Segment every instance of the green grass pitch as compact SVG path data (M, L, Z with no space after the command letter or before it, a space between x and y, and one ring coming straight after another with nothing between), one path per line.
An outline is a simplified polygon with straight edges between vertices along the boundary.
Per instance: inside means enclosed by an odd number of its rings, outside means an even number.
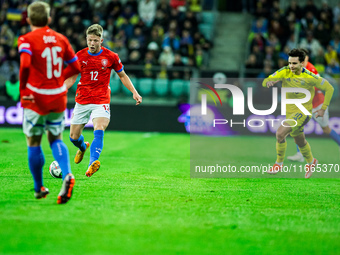
M56 198L61 186L61 180L52 178L48 172L48 167L53 159L45 136L43 146L46 161L44 169L44 183L51 193L46 199L36 200L33 195L33 181L27 165L27 151L25 139L21 129L10 129L0 128L0 254L300 254L340 254L340 196L339 179L283 179L269 178L239 179L190 179L190 136L185 134L151 134L128 132L105 132L103 152L100 159L102 168L91 178L85 177L89 156L87 152L82 163L78 165L71 163L76 182L72 198L66 205L56 205ZM232 137L229 154L235 161L242 160L243 164L259 164L270 159L275 160L275 138L274 137ZM326 157L332 150L339 157L338 147L329 139L310 139L313 152ZM69 149L72 161L77 149L68 140L69 131L65 130L64 139ZM92 130L84 131L85 140L93 141ZM249 148L241 153L236 149L239 145L249 143ZM295 152L290 138L287 154ZM252 149L256 144L261 145L261 152Z

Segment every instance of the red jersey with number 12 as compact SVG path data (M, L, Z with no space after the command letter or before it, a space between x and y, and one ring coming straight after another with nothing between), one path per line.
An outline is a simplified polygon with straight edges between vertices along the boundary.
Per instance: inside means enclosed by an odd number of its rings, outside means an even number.
M81 65L81 78L78 84L76 94L75 101L80 104L109 104L111 93L110 84L111 69L115 70L117 73L123 71L123 65L117 54L103 47L98 53L93 54L86 48L80 51L76 54L78 58Z
M322 104L323 104L324 100L324 96L323 92L319 89L315 87L314 86L315 91L315 95L312 102L313 108L315 108ZM314 66L314 65L309 62L308 62L306 66L306 69L317 75L319 74Z

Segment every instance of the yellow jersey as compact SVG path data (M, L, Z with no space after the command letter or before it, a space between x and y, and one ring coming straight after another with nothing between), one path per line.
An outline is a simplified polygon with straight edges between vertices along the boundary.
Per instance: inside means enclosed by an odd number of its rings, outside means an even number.
M330 103L333 93L334 89L330 83L322 77L318 76L304 68L303 68L301 73L298 75L294 74L289 68L289 66L285 66L274 73L264 80L262 84L263 87L266 87L266 83L269 81L282 81L282 87L289 87L302 88L306 89L311 93L311 97L309 101L302 104L311 114L313 109L312 103L315 93L314 86L320 89L325 92L325 97L324 102L321 109L326 110ZM289 99L301 99L306 97L304 93L287 93L286 98ZM292 104L287 104L287 112L291 112L300 111L296 105Z

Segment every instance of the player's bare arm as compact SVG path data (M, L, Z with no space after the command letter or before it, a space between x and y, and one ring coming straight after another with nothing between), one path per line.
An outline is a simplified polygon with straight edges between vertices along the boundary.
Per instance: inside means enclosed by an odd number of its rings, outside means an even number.
M64 82L68 90L69 89L70 89L75 82L77 78L78 74L76 74L72 76L65 80L65 82Z
M275 81L267 81L266 84L267 88L269 88L275 85L275 84L279 82L279 80Z
M137 91L133 85L127 74L126 74L124 70L120 72L119 71L118 75L124 86L133 93L133 99L136 100L136 105L140 105L138 104L142 103L142 98Z
M272 80L274 79L270 77L265 79L264 80L262 84L263 87L265 87L269 88L273 86L281 80Z
M325 110L324 109L320 109L316 111L315 118L319 117L323 117L325 112Z

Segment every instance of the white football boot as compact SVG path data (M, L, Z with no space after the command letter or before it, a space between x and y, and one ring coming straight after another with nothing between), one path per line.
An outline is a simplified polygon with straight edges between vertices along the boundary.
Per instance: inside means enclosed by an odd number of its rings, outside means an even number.
M300 153L302 152L298 152L294 155L290 156L287 157L288 160L296 162L304 162L304 158L302 154Z

